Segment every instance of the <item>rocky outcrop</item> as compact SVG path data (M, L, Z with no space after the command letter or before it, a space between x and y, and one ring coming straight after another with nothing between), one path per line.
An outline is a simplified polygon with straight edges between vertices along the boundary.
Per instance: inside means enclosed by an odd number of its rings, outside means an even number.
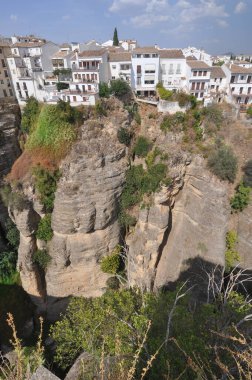
M121 240L118 218L118 205L124 182L125 173L128 166L125 146L119 143L117 137L117 129L128 122L128 113L120 107L110 114L110 118L105 118L101 121L89 120L80 128L78 140L62 163L60 169L62 175L58 183L52 216L53 239L45 247L51 257L51 261L46 271L45 278L41 278L36 266L33 262L33 255L36 249L42 247L41 242L36 239L35 233L39 219L44 215L36 195L32 189L30 182L23 185L24 193L29 200L31 206L21 212L15 211L11 214L21 234L18 263L23 287L32 296L33 300L40 309L46 308L48 319L55 319L61 311L65 308L68 296L99 296L106 290L106 282L109 276L101 271L99 263L102 257L108 254Z
M186 271L194 258L200 258L203 262L224 265L225 240L229 211L226 184L220 181L209 173L202 158L196 157L190 165L186 167L186 171L181 170L176 179L177 183L172 192L164 189L155 196L153 205L147 210L141 210L135 230L127 239L129 255L128 271L130 283L149 289L153 288L159 288L177 280L182 272Z
M47 369L43 366L40 366L36 371L31 377L30 380L60 380L60 379Z
M21 153L18 141L18 137L20 122L20 110L17 103L13 102L9 102L2 99L0 102L0 186L2 186L3 178L7 175L16 159ZM6 219L8 214L6 209L2 203L0 198L0 251L4 246L4 227Z

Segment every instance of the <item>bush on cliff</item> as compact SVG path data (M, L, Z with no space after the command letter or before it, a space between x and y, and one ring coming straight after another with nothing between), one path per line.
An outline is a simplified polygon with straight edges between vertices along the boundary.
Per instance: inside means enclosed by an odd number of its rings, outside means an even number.
M249 187L243 186L245 185L241 182L236 190L235 196L231 198L230 204L233 211L236 212L240 211L241 212L248 206L250 199L250 194L251 188Z
M126 128L122 127L118 129L117 136L120 143L125 145L128 146L129 146L131 141L132 135L132 133Z
M212 151L208 158L208 166L211 171L218 177L222 180L227 180L230 182L234 182L236 175L238 167L237 166L237 158L234 154L232 149L228 146L223 145L218 148Z
M110 84L110 94L111 94L119 98L121 98L131 93L131 89L128 83L124 80L120 79L115 79L117 80L112 80Z
M147 138L143 136L139 136L134 147L134 152L137 156L142 157L146 157L151 148L151 143Z
M33 256L33 262L37 264L39 267L45 271L47 268L51 260L51 257L46 250L36 250Z
M21 127L22 131L28 134L35 128L36 124L39 114L41 106L40 105L36 98L32 96L27 101L23 111L21 123Z
M112 274L116 274L119 270L120 264L120 255L121 249L120 245L119 245L115 247L115 248L109 255L102 258L101 263L101 270L106 273Z
M38 230L37 228L36 235L37 239L43 240L47 242L51 240L53 236L53 232L51 226L51 214L47 214L41 219L38 225Z
M48 213L52 212L54 203L55 196L55 192L57 188L57 183L60 177L60 173L59 170L51 171L49 171L39 166L38 166L33 169L33 173L35 180L35 189L38 191L41 202L43 205L45 209L46 213Z

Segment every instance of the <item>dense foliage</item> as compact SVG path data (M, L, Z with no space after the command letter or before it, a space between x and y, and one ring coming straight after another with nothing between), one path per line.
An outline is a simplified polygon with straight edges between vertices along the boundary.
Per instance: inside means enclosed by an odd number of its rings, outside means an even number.
M110 90L108 84L106 82L102 82L100 83L99 84L99 95L101 98L105 97L103 98L108 98L110 94Z
M56 157L62 158L76 138L77 134L76 126L81 122L81 114L76 108L72 107L67 102L59 101L57 105L44 105L42 108L38 118L36 128L30 135L26 145L26 149L32 150L37 149L46 151L52 154Z
M22 192L17 191L13 191L10 185L8 183L1 188L0 189L0 195L3 202L6 207L13 207L18 210L21 211L27 207L27 200Z
M47 267L51 260L51 256L48 254L46 250L36 250L33 256L33 262L37 264L39 267L45 271L47 268Z
M39 224L38 223L38 228L36 232L36 236L38 239L46 241L46 242L51 240L53 236L53 232L51 226L51 214L46 214L42 219L41 217Z
M131 131L129 131L129 129L122 127L118 129L117 136L120 143L125 144L127 146L129 146L131 141L132 135Z
M252 106L250 106L249 108L248 106L247 113L248 117L251 118L252 118Z
M139 136L136 142L133 150L135 154L139 157L146 157L151 148L152 144L147 138L143 136Z
M237 244L238 242L237 235L235 231L231 230L232 231L228 231L226 235L226 242L225 261L225 270L228 272L239 262L240 258L240 256L237 250Z
M69 88L69 84L64 82L57 82L56 85L58 91L65 90L63 89L67 89Z
M250 199L250 194L251 188L249 187L243 186L245 185L241 182L238 186L236 190L234 197L232 197L230 203L232 210L236 212L240 211L240 212L244 210L244 208L248 206Z
M119 42L117 28L114 29L113 40L113 46L119 46Z
M196 307L191 307L194 302L188 295L183 297L177 302L176 297L182 288L159 294L151 293L142 293L136 289L109 291L99 298L72 298L65 315L51 329L51 334L57 345L55 359L60 366L65 368L71 364L81 351L86 351L93 354L95 358L103 356L112 356L119 359L123 357L128 359L120 362L126 371L133 360L136 350L141 345L151 320L151 326L140 352L140 360L136 363L135 378L141 378L140 374L147 360L155 354L156 358L151 367L148 378L154 380L167 379L167 373L171 374L168 379L177 379L182 373L185 380L198 379L203 369L209 374L203 379L212 379L210 375L212 370L217 378L221 378L221 371L215 360L216 351L220 346L224 347L224 334L233 332L233 324L242 320L245 315L251 311L251 306L246 303L244 297L234 291L224 304L219 300L200 304ZM233 361L220 351L219 357L228 367L232 367ZM204 368L196 368L190 365L190 361L194 360L196 355ZM117 369L114 364L112 371Z
M101 261L101 270L106 273L112 274L116 274L119 270L120 266L120 257L121 247L119 246L117 246L108 256L104 256Z
M119 98L120 98L131 93L131 89L128 83L125 81L121 79L114 79L116 80L112 80L110 84L110 93L115 96Z
M38 166L34 168L33 173L35 181L35 188L39 195L41 202L45 208L45 212L48 213L52 212L55 196L55 192L57 187L57 183L60 177L60 173L59 170L51 171L49 171L41 167Z
M40 105L36 98L32 96L33 97L28 98L28 99L24 108L22 116L21 127L22 131L26 133L30 133L31 130L35 128L37 120L39 115L40 109Z
M7 250L3 252L0 252L0 284L14 284L19 281L19 277L16 270L17 258L17 251L19 246L20 236L19 232L16 227L14 223L8 218L5 224L5 234L7 241Z
M230 182L234 182L236 176L237 170L237 159L232 150L231 147L222 145L214 150L212 152L209 156L208 159L208 166L211 171L218 177L222 180L227 180Z

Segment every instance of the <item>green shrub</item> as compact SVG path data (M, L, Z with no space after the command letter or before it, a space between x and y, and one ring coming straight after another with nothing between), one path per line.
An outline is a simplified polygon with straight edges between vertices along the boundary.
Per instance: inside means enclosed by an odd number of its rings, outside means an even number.
M117 136L120 143L125 145L128 146L129 146L131 141L132 135L132 134L127 128L123 128L123 127L119 129L117 133Z
M177 112L173 115L165 115L161 123L160 128L161 130L165 132L169 130L174 131L176 131L180 129L177 127L181 126L181 128L180 128L181 130L185 121L185 115L181 112Z
M251 118L252 118L252 106L250 106L249 108L248 106L247 112L246 112L248 117Z
M37 121L40 110L40 106L38 101L33 96L29 98L28 99L24 108L21 121L21 127L22 131L26 133L30 133L31 130L35 128L35 125Z
M151 148L151 143L148 139L143 136L139 136L137 140L134 148L134 152L137 156L142 157L146 157L148 153Z
M37 264L39 267L45 271L47 268L51 260L51 256L48 254L46 250L36 250L33 256L33 262Z
M137 112L135 112L134 117L135 120L138 125L141 125L141 117L139 113Z
M133 216L129 214L124 211L121 211L119 214L119 222L121 226L126 228L127 229L136 225L137 221L137 219Z
M128 83L125 81L121 79L115 79L117 80L112 80L110 84L110 93L115 96L119 98L120 98L131 93L131 89Z
M169 101L169 100L171 101L173 96L173 92L165 89L164 87L159 87L158 90L159 95L162 100L166 100Z
M51 214L47 214L41 219L38 225L38 230L37 228L36 236L38 239L46 241L46 242L51 240L53 236L53 232L51 226Z
M252 187L252 160L250 160L249 159L243 168L244 174L243 180L244 186L248 187Z
M95 113L97 117L107 116L107 112L105 107L103 103L101 101L97 101L95 105Z
M52 172L45 169L41 167L38 166L33 169L33 173L35 180L35 188L39 195L41 202L43 205L45 209L46 213L48 213L52 212L55 196L55 192L57 187L57 183L60 177L60 173L59 170L52 171Z
M108 98L110 94L110 90L108 84L105 82L101 82L103 83L99 83L99 96L102 98Z
M61 91L62 90L67 89L69 88L69 84L64 82L58 82L56 83L57 91Z
M6 183L0 190L0 195L3 202L6 207L10 207L19 210L17 211L22 211L28 207L28 201L24 194L20 192L16 191L13 191L10 185Z
M146 158L145 161L148 168L150 168L154 164L157 157L161 155L161 152L159 148L155 147L153 150L148 153Z
M225 268L226 272L229 272L236 264L240 259L240 256L236 249L237 244L238 240L237 239L237 235L235 231L231 230L232 231L228 231L226 235L226 243L225 262Z
M236 190L236 194L231 199L230 204L232 209L236 212L240 211L241 213L244 209L244 208L248 206L250 199L250 187L247 187L242 183L241 182Z
M110 277L106 282L106 284L108 288L108 289L113 290L118 290L120 286L120 283L118 278L116 277Z
M16 251L18 250L20 239L20 234L16 226L9 217L5 224L6 232L6 239L7 239L10 246Z
M223 116L223 114L219 106L215 104L214 104L203 108L202 113L205 118L206 126L208 122L209 123L212 123L216 125L218 129L220 127L224 119Z
M121 247L119 246L117 246L109 255L102 258L101 263L101 270L106 273L112 274L116 274L118 272L120 265L120 257Z
M5 283L5 281L9 279L16 273L17 253L17 252L12 251L8 251L6 252L1 252L0 255L0 283Z
M236 176L237 170L237 159L233 152L233 150L228 146L222 146L211 152L208 158L208 166L211 171L218 177L222 180L227 180L230 182L234 182Z

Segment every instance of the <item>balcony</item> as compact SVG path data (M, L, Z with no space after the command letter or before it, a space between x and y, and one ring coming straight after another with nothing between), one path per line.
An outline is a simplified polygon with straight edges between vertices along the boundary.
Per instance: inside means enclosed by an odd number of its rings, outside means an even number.
M78 65L72 65L72 71L79 72L86 72L84 71L91 72L89 71L97 72L99 71L99 67L95 66L81 67L76 66Z

